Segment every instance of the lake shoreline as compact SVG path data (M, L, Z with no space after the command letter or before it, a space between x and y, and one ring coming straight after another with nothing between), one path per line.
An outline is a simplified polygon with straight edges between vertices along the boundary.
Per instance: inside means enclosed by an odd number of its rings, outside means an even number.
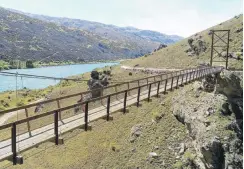
M0 113L2 109L3 110L4 110L29 104L43 98L48 98L50 93L56 93L61 88L63 89L67 87L68 88L72 86L77 86L79 83L71 81L57 81L57 83L53 84L46 85L45 87L37 88L30 88L25 86L25 82L21 88L21 78L18 78L19 83L19 87L16 94L16 89L0 91ZM61 70L63 70L65 66L67 71L67 69L73 70L73 69L79 72L80 73L71 74L65 77L77 76L78 77L83 77L85 74L87 79L88 77L88 73L95 69L105 69L103 68L109 69L110 66L115 66L119 63L117 62L108 62L110 63L90 64L86 64L86 66L83 66L83 64L73 65L69 65L73 67L72 68L67 65L58 66L54 67L34 68L35 69L18 69L24 71L33 70L37 70L42 72L42 70L47 69L52 69L52 71L46 71L49 72L53 72ZM41 83L44 79L34 79L34 85L38 84L38 80L42 80ZM13 76L15 77L10 77L8 78L12 78L14 85L15 85L14 79L17 77ZM86 83L80 83L81 86L86 86ZM51 76L51 75L47 73L43 73L43 75ZM54 81L52 80L46 80L45 78L44 82L47 81ZM88 67L90 68L90 70L84 69ZM1 75L0 77L0 82L1 80ZM32 74L36 74L34 73L29 73ZM18 95L18 98L15 97ZM0 83L0 87L1 89L1 85ZM84 68L83 70L81 69ZM28 78L23 78L26 79Z
M63 78L67 78L67 77L79 75L88 72L90 72L95 69L98 68L108 67L119 64L119 62L106 62L102 63L102 62L93 63L85 64L86 63L80 64L61 65L55 66L47 66L35 68L27 69L15 69L5 70L4 72L16 73L16 71L20 74L27 74L32 75L45 76ZM50 79L38 79L22 77L18 77L17 80L18 90L22 88L31 89L42 89L47 87L51 85L54 85L58 83L58 79L57 81ZM0 93L4 92L5 91L15 91L16 89L15 84L16 86L16 78L13 74L13 76L0 76L0 81L3 81L0 85Z
M81 62L77 62L69 64L70 63L66 63L50 64L51 63L43 64L38 64L34 62L34 67L30 68L26 67L15 68L11 68L9 64L7 69L0 69L0 72L3 71L11 70L16 69L29 69L38 68L49 67L58 66L73 65L88 64L92 64L107 63L119 63L123 61L129 60L131 59L120 59L118 60L105 60L97 61Z

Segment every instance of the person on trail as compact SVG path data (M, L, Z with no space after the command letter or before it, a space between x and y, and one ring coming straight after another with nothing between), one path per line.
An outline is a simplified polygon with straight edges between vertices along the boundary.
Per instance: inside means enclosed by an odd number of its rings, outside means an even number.
M91 78L87 83L88 87L88 91L92 91L86 94L82 95L82 97L78 102L78 103L81 102L90 100L94 98L100 97L104 94L103 93L102 89L108 85L109 84L108 79L106 74L104 74L99 80L99 73L96 71L92 71L91 74ZM82 110L85 111L85 105L82 105ZM79 110L79 108L77 108L76 107L75 112L78 112Z

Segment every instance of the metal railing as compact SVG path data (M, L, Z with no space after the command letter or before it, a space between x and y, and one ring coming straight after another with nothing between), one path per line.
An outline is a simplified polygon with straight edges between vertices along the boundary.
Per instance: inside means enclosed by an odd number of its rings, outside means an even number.
M88 129L88 115L89 117L88 111L89 103L93 102L98 100L107 99L106 112L106 120L109 120L110 114L110 109L111 97L120 94L124 94L123 103L123 113L126 113L127 99L129 92L133 90L137 90L136 96L137 100L136 105L139 106L141 93L142 93L142 88L145 87L148 89L148 95L147 99L150 100L152 90L152 86L155 85L156 96L159 96L160 89L163 87L165 93L167 89L168 84L170 84L170 90L173 90L174 87L178 88L181 85L186 84L191 81L202 78L210 74L219 73L224 68L220 67L205 67L201 68L188 69L170 73L158 75L135 80L128 83L137 82L138 86L110 94L97 98L75 104L61 108L56 109L48 112L30 117L10 123L0 126L0 130L11 128L11 138L12 142L11 142L13 158L13 164L16 164L16 154L17 156L16 143L17 145L16 138L17 136L16 131L17 125L21 124L50 115L54 114L54 120L53 122L54 126L54 130L55 144L58 145L59 135L59 127L58 123L59 119L59 116L63 111L83 105L85 106L84 115L84 128L86 132ZM41 104L39 103L29 105L4 111L0 113L5 113L22 109L24 109ZM84 92L46 101L40 103L45 103L67 98L79 95L90 92L89 90L88 92ZM147 84L140 85L140 80L147 80ZM150 77L154 79L154 82L149 82ZM112 86L106 87L109 88L117 86L122 84L118 84ZM156 80L156 76L160 78L159 80ZM162 76L167 76L163 80ZM164 86L162 86L162 82L164 82ZM123 84L127 84L127 82Z

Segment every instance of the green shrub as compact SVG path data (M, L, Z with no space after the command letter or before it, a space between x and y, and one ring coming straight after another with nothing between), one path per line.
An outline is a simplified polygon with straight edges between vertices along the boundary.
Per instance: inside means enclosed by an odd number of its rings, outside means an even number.
M192 154L190 151L186 151L184 154L184 158L187 160L193 161L195 159L196 155Z
M17 101L16 105L18 106L16 107L24 106L25 104L23 100L19 100L21 101Z
M180 161L176 162L173 166L174 168L179 169L183 169L183 163Z

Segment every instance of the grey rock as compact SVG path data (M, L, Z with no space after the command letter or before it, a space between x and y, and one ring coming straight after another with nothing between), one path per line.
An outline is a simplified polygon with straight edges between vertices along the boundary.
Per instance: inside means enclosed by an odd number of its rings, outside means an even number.
M135 136L139 137L141 135L142 131L142 125L138 124L134 126L131 128L131 136Z
M158 150L159 148L159 146L155 146L154 145L153 150Z
M182 155L184 154L185 150L185 144L183 143L180 144L180 149L179 154Z
M135 137L131 137L129 141L132 143L134 143L136 139Z
M195 96L197 99L200 95L200 90L197 90L195 94Z
M243 32L243 27L239 28L235 31L236 33Z
M209 107L207 111L208 111L210 115L214 113L214 109L211 107Z
M202 146L201 151L202 154L205 160L205 162L208 166L212 166L214 168L222 168L222 167L224 164L224 151L222 147L222 143L220 141L218 137L214 137L211 142L208 143Z
M206 117L210 116L210 115L209 111L206 111L205 114Z
M208 75L208 77L207 75L203 81L203 87L204 91L209 92L213 92L215 88L216 80L215 76L213 75Z
M154 152L150 152L148 157L151 158L157 158L158 156L158 154Z
M229 150L229 144L223 144L223 148L225 152L228 152Z

